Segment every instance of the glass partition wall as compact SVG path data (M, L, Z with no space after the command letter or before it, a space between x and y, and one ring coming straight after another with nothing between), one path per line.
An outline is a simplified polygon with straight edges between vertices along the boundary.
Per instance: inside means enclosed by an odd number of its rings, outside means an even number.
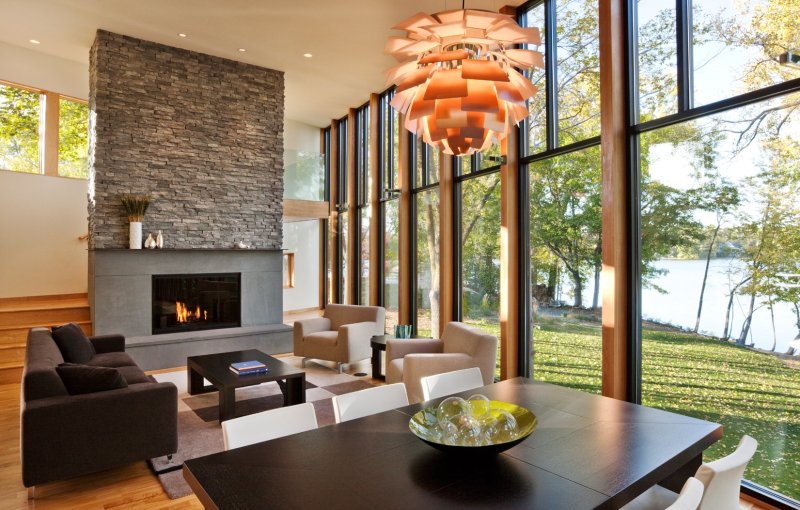
M394 93L390 90L380 96L380 150L379 157L381 174L380 216L382 239L382 266L375 269L383 271L380 275L381 289L380 303L386 310L386 331L391 333L399 322L399 186L399 139L400 129L398 112L389 105Z
M440 199L438 183L439 173L440 152L412 136L413 142L411 146L413 153L411 157L415 171L412 187L413 199L412 203L414 220L412 232L414 249L413 254L415 259L413 284L414 288L413 327L417 335L435 338L439 338L441 310L440 273L440 214L439 207Z

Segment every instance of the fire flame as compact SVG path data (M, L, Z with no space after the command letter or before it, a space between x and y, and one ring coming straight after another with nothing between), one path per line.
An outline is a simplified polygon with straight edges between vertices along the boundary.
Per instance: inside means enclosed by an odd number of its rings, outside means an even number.
M197 305L194 311L190 311L185 303L176 300L176 317L178 323L186 323L197 320L208 320L208 311L202 309Z

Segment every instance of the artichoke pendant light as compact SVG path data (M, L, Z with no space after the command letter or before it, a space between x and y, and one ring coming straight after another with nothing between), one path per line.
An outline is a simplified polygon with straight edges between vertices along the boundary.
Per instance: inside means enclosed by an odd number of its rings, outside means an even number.
M514 47L523 44L540 45L539 29L520 27L511 16L488 11L460 9L440 12L430 15L420 12L392 28L405 31L405 36L390 36L385 51L402 63L387 72L387 82L397 86L391 105L405 116L405 127L427 143L453 155L467 155L487 148L506 137L510 126L517 124L528 115L526 101L536 93L536 87L520 72L535 67L544 68L544 59L540 52Z

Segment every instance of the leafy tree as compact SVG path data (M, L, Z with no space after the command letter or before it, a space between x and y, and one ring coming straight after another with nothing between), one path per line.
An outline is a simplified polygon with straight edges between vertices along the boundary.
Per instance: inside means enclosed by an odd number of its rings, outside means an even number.
M0 167L9 170L30 173L38 173L40 168L39 161L39 138L40 94L10 86L0 85Z

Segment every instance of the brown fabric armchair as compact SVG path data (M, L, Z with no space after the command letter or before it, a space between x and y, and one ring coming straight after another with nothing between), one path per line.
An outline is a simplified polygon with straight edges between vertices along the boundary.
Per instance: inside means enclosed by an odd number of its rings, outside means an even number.
M401 382L405 383L410 403L422 402L423 396L420 380L423 377L473 367L480 368L484 384L491 384L494 379L498 339L492 335L458 322L450 322L445 327L441 340L433 339L388 339L386 347L386 384Z
M322 317L297 321L293 324L294 355L304 357L303 364L309 358L336 362L341 372L343 365L369 358L371 354L370 340L373 335L383 335L385 330L385 309L380 307L334 304L328 304Z

